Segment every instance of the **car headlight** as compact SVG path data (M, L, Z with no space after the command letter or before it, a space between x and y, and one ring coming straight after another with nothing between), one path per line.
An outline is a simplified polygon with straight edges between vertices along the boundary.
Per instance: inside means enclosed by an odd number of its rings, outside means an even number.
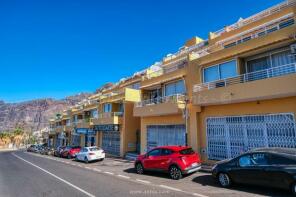
M216 169L217 165L216 163L212 168L211 170L214 171Z

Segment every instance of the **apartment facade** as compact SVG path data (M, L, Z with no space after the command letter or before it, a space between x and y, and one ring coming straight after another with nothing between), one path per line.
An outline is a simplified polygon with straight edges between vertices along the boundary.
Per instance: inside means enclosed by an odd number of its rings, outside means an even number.
M295 56L296 38L295 14L296 8L296 1L287 1L283 3L243 20L216 33L210 33L207 47L199 51L191 52L190 57L190 73L195 73L191 80L195 83L192 94L192 105L200 107L200 111L194 114L192 118L196 119L196 126L198 142L198 149L203 157L204 161L232 158L248 150L259 147L277 147L296 148L296 127L295 123L296 103L296 60Z
M230 158L250 149L258 147L279 147L296 148L296 125L295 121L296 105L296 28L295 24L296 0L288 0L275 6L226 27L216 32L210 32L207 40L196 37L189 40L174 54L170 54L144 71L126 79L122 80L108 88L104 88L97 94L89 98L87 102L71 110L74 128L80 139L81 146L96 144L108 152L114 155L123 156L128 152L139 152L143 153L157 146L168 145L188 145L201 154L203 161L208 162ZM58 125L67 123L62 121ZM85 137L87 132L91 133Z

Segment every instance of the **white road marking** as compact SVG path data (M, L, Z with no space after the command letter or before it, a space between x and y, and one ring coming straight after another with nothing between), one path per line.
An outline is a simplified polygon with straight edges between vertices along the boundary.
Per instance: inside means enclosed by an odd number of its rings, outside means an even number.
M71 183L63 179L48 171L28 161L20 157L13 153L11 154L13 155L19 159L33 166L50 175L63 182L77 190L85 194L90 197L95 197L95 195L91 194L75 185L74 185Z
M181 189L175 188L169 186L163 185L159 185L160 187L172 190L177 191L183 191Z
M104 171L105 174L114 175L114 173L106 171Z
M92 169L89 167L84 167L87 169Z
M208 197L208 196L196 193L194 193L191 195L202 197Z
M152 183L149 181L139 179L136 179L136 181L148 184Z
M123 178L130 179L130 177L122 175L120 175L120 174L116 176Z
M119 173L118 177L125 178L125 179L133 182L136 181L139 183L148 184L152 185L152 186L164 188L179 192L184 193L190 195L201 197L207 197L209 196L197 193L194 193L175 188L164 185L160 185L152 184L151 182L144 180L138 179L134 180L127 176L121 175ZM103 172L101 170L96 168L92 168L92 170L99 172ZM114 175L114 173L105 171L104 173L112 175ZM82 167L82 165L73 163L70 163L75 166L79 166ZM53 158L48 158L50 159L60 161L59 159ZM32 153L31 154L31 155L38 156L40 156ZM29 152L28 154L30 154Z

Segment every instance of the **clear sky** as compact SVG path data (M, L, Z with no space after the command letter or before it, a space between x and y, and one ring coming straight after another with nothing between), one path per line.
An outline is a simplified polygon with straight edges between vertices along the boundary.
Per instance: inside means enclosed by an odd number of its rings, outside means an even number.
M198 36L207 39L208 32L217 30L228 24L236 22L239 17L246 17L280 2L280 0L173 0L43 0L0 0L0 100L7 102L16 102L45 97L61 98L80 92L93 91L104 83L117 81L122 78L144 69L160 59L167 54L175 52L188 39L194 36Z

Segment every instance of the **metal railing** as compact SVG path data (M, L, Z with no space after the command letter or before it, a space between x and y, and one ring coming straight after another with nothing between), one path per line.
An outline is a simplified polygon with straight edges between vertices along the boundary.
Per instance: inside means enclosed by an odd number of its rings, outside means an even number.
M122 117L124 112L106 112L104 113L99 113L97 117L90 118L90 121L97 119L105 118L109 118L117 116L121 117L121 115Z
M186 60L184 60L179 63L174 65L175 66L165 67L160 67L160 69L150 73L147 73L144 78L145 79L150 79L154 77L156 77L172 72L180 69L185 68L186 64Z
M288 64L271 68L253 72L247 73L233 77L214 81L200 84L194 85L193 90L194 92L198 92L211 89L228 86L236 84L243 83L260 80L270 78L296 73L296 63L290 63L292 64Z
M199 50L193 51L192 50L192 54L196 55L197 58L199 58L211 53L211 52L216 51L222 50L222 49L231 47L241 43L243 43L250 40L267 34L292 25L295 23L293 18L291 17L294 15L289 14L273 21L264 24L254 28L233 36L229 38L227 38L216 43L215 44ZM282 24L287 22L286 26ZM224 43L229 43L227 44Z
M242 27L251 23L259 20L266 17L279 12L285 8L295 5L296 5L296 1L294 0L288 0L274 6L260 12L256 14L245 19L243 19L233 24L223 28L213 33L219 36L220 35L225 32L231 31Z
M254 28L248 30L241 33L225 39L217 42L216 44L219 45L224 46L222 47L227 48L227 45L224 44L227 43L231 43L229 45L236 45L247 41L256 38L267 34L289 26L294 24L293 14L291 13L279 18L278 18L274 20L258 26Z
M165 103L181 103L185 102L185 97L186 99L185 95L181 94L176 94L172 95L163 97L159 97L142 101L135 104L137 105L134 106L139 107L143 107L145 106L158 104Z

